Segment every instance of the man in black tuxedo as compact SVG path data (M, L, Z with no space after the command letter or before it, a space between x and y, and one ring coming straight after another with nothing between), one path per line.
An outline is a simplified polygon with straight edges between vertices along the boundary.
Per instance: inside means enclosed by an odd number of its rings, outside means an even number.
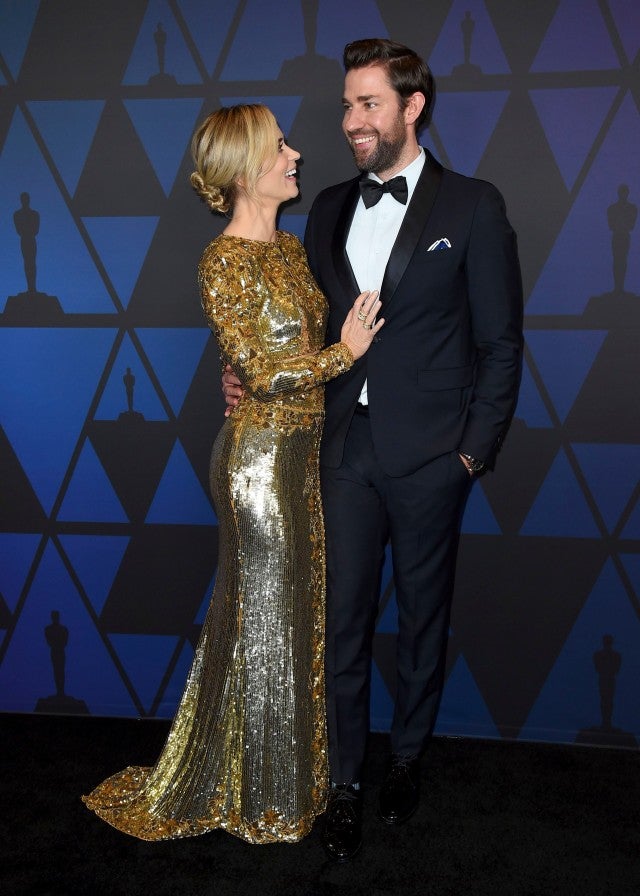
M379 288L385 324L368 353L345 374L326 385L326 417L320 457L327 547L327 607L326 656L329 757L332 788L323 835L325 850L337 861L348 861L361 847L361 794L359 785L368 731L372 648L385 544L390 540L398 611L397 681L389 771L379 793L379 814L388 825L402 823L417 809L419 794L419 759L433 731L442 691L459 528L472 477L492 467L515 407L520 375L522 343L522 294L516 242L500 193L490 184L446 170L418 144L416 132L427 119L433 96L433 79L427 66L414 51L388 40L374 39L353 42L345 48L344 132L362 176L321 191L310 211L305 239L311 270L330 304L327 345L340 340L340 327L356 293Z
M327 545L327 606L326 660L330 771L334 785L324 833L325 847L336 859L348 859L360 845L360 778L369 723L369 691L372 645L385 543L390 539L398 610L397 689L391 735L392 760L379 797L379 812L389 825L404 821L418 805L418 760L433 730L441 696L459 527L472 476L492 466L514 410L519 381L522 338L522 296L515 235L505 215L503 199L492 185L444 170L417 142L416 132L429 115L434 86L427 65L409 49L385 40L362 40L346 46L343 129L363 177L323 190L311 208L305 242L311 268L331 307L326 343L336 342L354 294L363 289L379 289L385 324L370 351L345 375L326 385L326 416L321 458ZM379 191L368 186L399 177L404 179Z

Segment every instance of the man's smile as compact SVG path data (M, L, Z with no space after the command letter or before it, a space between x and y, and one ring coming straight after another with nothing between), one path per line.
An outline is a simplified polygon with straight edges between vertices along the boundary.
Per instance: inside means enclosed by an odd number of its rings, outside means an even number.
M357 146L364 145L371 142L375 139L375 133L370 135L361 135L355 136L350 138L352 143Z

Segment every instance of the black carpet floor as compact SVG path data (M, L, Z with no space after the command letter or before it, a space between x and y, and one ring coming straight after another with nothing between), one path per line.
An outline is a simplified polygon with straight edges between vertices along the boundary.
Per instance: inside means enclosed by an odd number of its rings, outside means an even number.
M608 749L441 738L434 739L423 767L423 799L417 814L401 828L387 828L375 815L376 786L384 767L387 745L384 735L372 735L365 777L365 842L359 855L347 865L334 865L325 859L319 836L320 824L298 845L251 846L220 831L188 840L159 843L140 842L114 830L87 811L79 797L108 775L129 764L152 764L169 729L165 722L26 715L0 716L1 814L0 892L5 896L228 896L391 896L445 896L638 896L640 892L640 753Z

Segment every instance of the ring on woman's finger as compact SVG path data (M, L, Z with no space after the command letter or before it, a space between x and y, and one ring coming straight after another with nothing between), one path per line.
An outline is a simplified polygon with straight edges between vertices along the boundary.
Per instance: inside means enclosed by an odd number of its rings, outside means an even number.
M358 312L357 316L360 321L365 321L366 319L366 315L362 310Z
M365 322L363 322L363 327L367 330L373 329L372 328L373 324L368 324Z

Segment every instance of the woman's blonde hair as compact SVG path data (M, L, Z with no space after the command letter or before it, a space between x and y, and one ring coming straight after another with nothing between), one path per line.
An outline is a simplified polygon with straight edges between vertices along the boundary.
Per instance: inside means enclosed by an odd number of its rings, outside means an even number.
M241 104L229 107L224 107L209 115L196 130L192 139L191 150L196 169L190 176L191 184L212 210L225 214L232 211L239 192L244 191L249 195L255 195L256 182L270 160L276 163L278 126L274 115L266 106L258 104Z

